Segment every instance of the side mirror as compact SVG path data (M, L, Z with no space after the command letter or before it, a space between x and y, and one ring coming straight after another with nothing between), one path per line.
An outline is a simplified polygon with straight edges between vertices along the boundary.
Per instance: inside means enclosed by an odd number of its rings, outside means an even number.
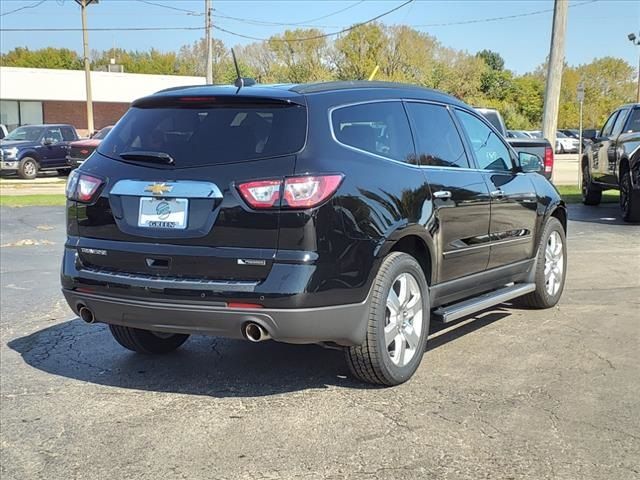
M43 145L48 146L53 144L54 142L52 138L44 138L42 142Z
M525 152L518 152L518 166L522 172L528 173L529 172L541 172L543 169L543 162L541 158L537 155L531 153Z

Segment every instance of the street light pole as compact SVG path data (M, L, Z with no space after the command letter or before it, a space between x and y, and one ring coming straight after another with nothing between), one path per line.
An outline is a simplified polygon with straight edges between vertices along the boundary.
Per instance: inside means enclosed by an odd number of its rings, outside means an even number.
M640 55L639 53L638 64L638 70L637 87L637 91L636 100L639 104L640 102ZM637 36L633 33L629 33L631 34L628 34L628 38L632 43L633 44L637 46L640 45L640 39L636 37Z
M90 136L94 131L94 124L92 98L89 52L88 33L86 23L86 7L93 3L98 3L98 0L74 0L80 5L81 9L83 40L83 60L85 73L86 95L87 128Z

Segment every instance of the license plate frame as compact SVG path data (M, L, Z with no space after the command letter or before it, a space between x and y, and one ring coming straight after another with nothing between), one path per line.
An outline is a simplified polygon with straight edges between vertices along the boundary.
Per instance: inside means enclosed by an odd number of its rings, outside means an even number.
M168 198L146 197L140 197L139 201L138 218L137 226L141 228L150 229L173 230L183 230L187 228L189 199L183 198Z

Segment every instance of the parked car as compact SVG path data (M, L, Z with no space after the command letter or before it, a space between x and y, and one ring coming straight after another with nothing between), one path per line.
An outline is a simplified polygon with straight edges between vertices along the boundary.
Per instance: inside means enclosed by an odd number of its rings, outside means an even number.
M425 349L430 320L449 322L513 298L535 308L551 308L561 298L566 272L566 208L555 188L543 176L525 171L541 159L524 151L518 154L480 114L453 97L432 90L384 82L333 82L316 84L244 87L200 86L167 90L136 101L90 158L70 174L67 187L67 234L60 282L69 305L86 323L105 322L119 344L138 353L167 353L181 346L192 333L260 341L269 339L296 344L315 343L344 349L352 373L363 381L391 386L408 380L417 369Z
M22 179L35 179L39 170L56 170L61 173L66 173L69 169L66 159L70 142L78 139L77 132L73 126L65 124L47 124L45 125L36 125L22 126L15 129L0 141L0 172L5 173L17 173Z
M568 136L559 130L556 133L556 153L562 154L567 153L578 153L580 144L579 140Z
M583 202L587 205L596 205L600 203L603 190L614 189L620 190L620 203L623 220L631 222L640 222L640 104L628 104L620 107L611 114L605 123L599 136L593 139L592 143L588 145L581 160L582 172L582 192Z
M532 138L527 132L520 130L507 130L507 138Z
M536 130L532 130L534 131L529 131L527 132L531 138L542 139L543 137L542 131Z
M549 179L553 178L552 177L554 162L554 152L549 141L543 138L526 138L508 137L505 123L499 111L493 109L476 107L475 109L486 118L507 141L514 149L520 152L526 152L535 155L543 160L539 167L539 173Z
M0 124L0 140L4 138L8 135L8 131L5 125L4 124Z
M568 137L573 138L579 141L580 139L580 133L579 129L559 129L558 132L561 132ZM586 135L595 130L590 129L588 130L585 129L584 128L582 136L582 149L584 150L588 144L592 142L592 139L595 135L590 134L590 136Z
M72 168L76 168L82 164L93 152L95 149L106 136L113 127L114 126L108 126L101 129L92 136L91 138L78 140L70 143L69 150L67 157L67 163Z

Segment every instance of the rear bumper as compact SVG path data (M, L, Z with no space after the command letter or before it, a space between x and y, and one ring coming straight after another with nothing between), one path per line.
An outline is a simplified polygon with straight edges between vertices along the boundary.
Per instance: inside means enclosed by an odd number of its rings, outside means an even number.
M298 309L246 309L228 308L224 303L178 302L152 301L86 293L63 288L63 293L70 307L77 313L80 306L85 306L92 311L97 322L119 325L162 332L211 335L243 339L242 328L248 322L260 323L274 340L289 343L304 344L326 342L334 342L340 345L360 345L364 340L367 322L368 300L357 304Z

